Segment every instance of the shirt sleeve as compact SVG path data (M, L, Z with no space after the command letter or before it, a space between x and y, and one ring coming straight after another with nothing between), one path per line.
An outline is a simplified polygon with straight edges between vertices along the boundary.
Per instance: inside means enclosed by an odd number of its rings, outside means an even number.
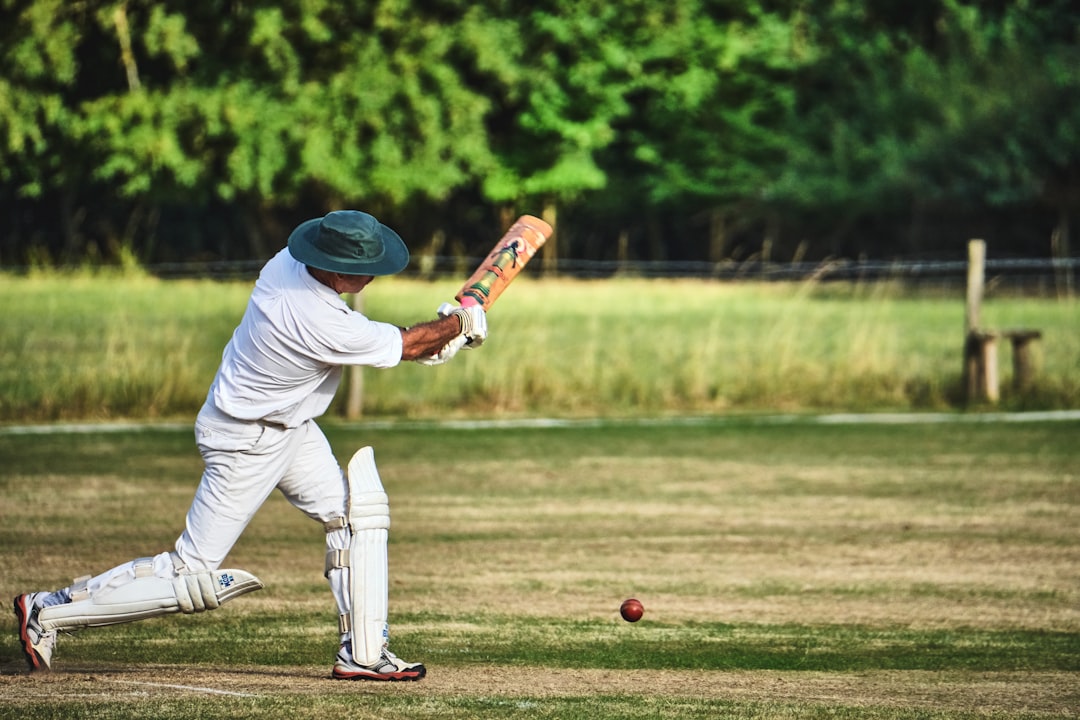
M323 361L333 365L364 365L381 368L396 367L401 361L403 345L401 330L393 324L371 320L359 312L349 311L335 313L332 320L325 323L326 332Z

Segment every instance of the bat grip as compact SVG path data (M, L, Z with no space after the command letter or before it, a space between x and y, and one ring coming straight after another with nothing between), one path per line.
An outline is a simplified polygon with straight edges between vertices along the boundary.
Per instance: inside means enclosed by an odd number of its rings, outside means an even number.
M460 303L461 307L469 307L481 304L473 297L469 295L465 295L461 298ZM486 307L485 310L486 313Z

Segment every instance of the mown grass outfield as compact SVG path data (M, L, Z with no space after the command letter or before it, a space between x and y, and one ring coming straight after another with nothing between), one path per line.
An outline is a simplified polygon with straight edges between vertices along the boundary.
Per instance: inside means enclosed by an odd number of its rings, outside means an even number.
M394 650L427 664L430 677L416 684L343 684L328 679L336 644L335 610L323 576L323 530L274 495L226 563L256 573L268 586L203 616L174 616L61 637L52 675L26 675L10 612L0 616L0 718L590 718L1069 718L1080 713L1080 421L1020 422L961 416L928 425L767 417L493 428L414 424L327 424L327 433L342 462L364 443L373 445L391 501L391 631ZM179 530L201 468L189 428L0 433L0 592L6 599L21 591L58 587L133 557L168 549ZM636 625L619 620L616 608L631 594L643 600L647 615Z

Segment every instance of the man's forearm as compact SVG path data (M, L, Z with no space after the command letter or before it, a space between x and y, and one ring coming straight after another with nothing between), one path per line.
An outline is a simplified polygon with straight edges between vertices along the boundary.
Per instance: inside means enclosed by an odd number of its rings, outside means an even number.
M433 355L439 352L448 342L461 333L461 322L456 315L449 316L421 323L402 330L402 361L409 361Z

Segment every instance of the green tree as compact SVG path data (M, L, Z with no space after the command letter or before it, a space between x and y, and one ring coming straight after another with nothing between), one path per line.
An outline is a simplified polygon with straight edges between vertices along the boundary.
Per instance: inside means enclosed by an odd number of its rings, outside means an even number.
M701 215L709 242L707 252L698 252L698 257L720 260L725 248L727 231L736 225L744 227L768 218L770 211L766 192L793 140L794 73L811 55L797 36L797 12L794 18L756 2L729 3L686 0L668 6L655 23L639 25L632 42L639 48L644 75L635 95L636 117L625 127L619 151L609 161L629 186L625 192L644 205L671 209L675 215ZM660 250L654 241L652 256Z
M822 3L806 16L806 34L819 59L799 77L800 134L790 145L784 171L770 189L771 196L788 205L834 214L839 232L866 215L883 213L917 222L923 213L956 214L998 207L1019 207L1043 197L1068 197L1080 167L1080 140L1073 129L1078 116L1080 12L1070 2L985 4L952 0L926 0L889 13L862 3ZM920 250L916 226L905 248Z
M503 98L487 123L500 167L483 181L484 194L493 201L513 203L529 197L559 201L578 220L604 228L612 240L636 224L658 226L663 208L737 203L740 197L759 192L762 182L761 158L777 151L774 130L787 103L784 85L770 86L773 76L791 63L791 47L781 20L753 5L682 0L660 3L650 0L615 3L550 1L531 6L525 23L510 26L504 34L509 59L500 73L492 74L485 94ZM654 231L646 255L662 259L665 244ZM494 3L484 11L497 15L510 9L503 3ZM592 252L581 242L577 252Z
M814 0L582 0L541 0L524 9L508 0L373 1L302 0L182 3L177 0L0 0L0 200L10 227L0 238L0 260L8 264L35 254L68 262L125 249L145 260L264 256L298 220L335 207L362 205L421 238L447 224L458 228L453 251L480 250L490 239L492 218L542 208L559 214L559 248L582 257L709 258L798 255L804 239L826 254L893 253L926 247L920 217L960 218L967 229L980 212L1049 214L1064 239L1080 199L1080 56L1080 10L1070 0L920 0L880 3Z
M73 112L65 97L75 83L79 64L74 51L80 30L63 0L22 3L5 0L0 11L0 201L13 210L7 216L14 221L18 216L14 209L47 196L63 207L76 203L79 170L67 159L71 146L67 131L73 121ZM42 236L28 232L18 232L19 225L13 222L8 226L16 230L13 240L38 248L37 252L49 255Z
M1 110L8 139L5 154L24 164L24 177L15 177L19 162L8 163L7 177L24 193L38 196L70 186L95 187L114 196L134 216L147 206L178 205L205 208L215 203L235 203L237 213L262 213L269 207L294 205L305 195L319 196L324 208L363 201L366 207L387 212L417 196L440 199L491 164L483 121L489 102L465 86L455 68L458 34L444 27L442 16L407 15L404 3L387 2L354 7L331 2L169 3L125 2L34 4L11 12L10 34L27 38L5 56L6 97L23 104ZM59 166L67 175L46 174L48 166ZM49 63L25 61L33 55L43 55ZM73 208L73 217L89 210Z

